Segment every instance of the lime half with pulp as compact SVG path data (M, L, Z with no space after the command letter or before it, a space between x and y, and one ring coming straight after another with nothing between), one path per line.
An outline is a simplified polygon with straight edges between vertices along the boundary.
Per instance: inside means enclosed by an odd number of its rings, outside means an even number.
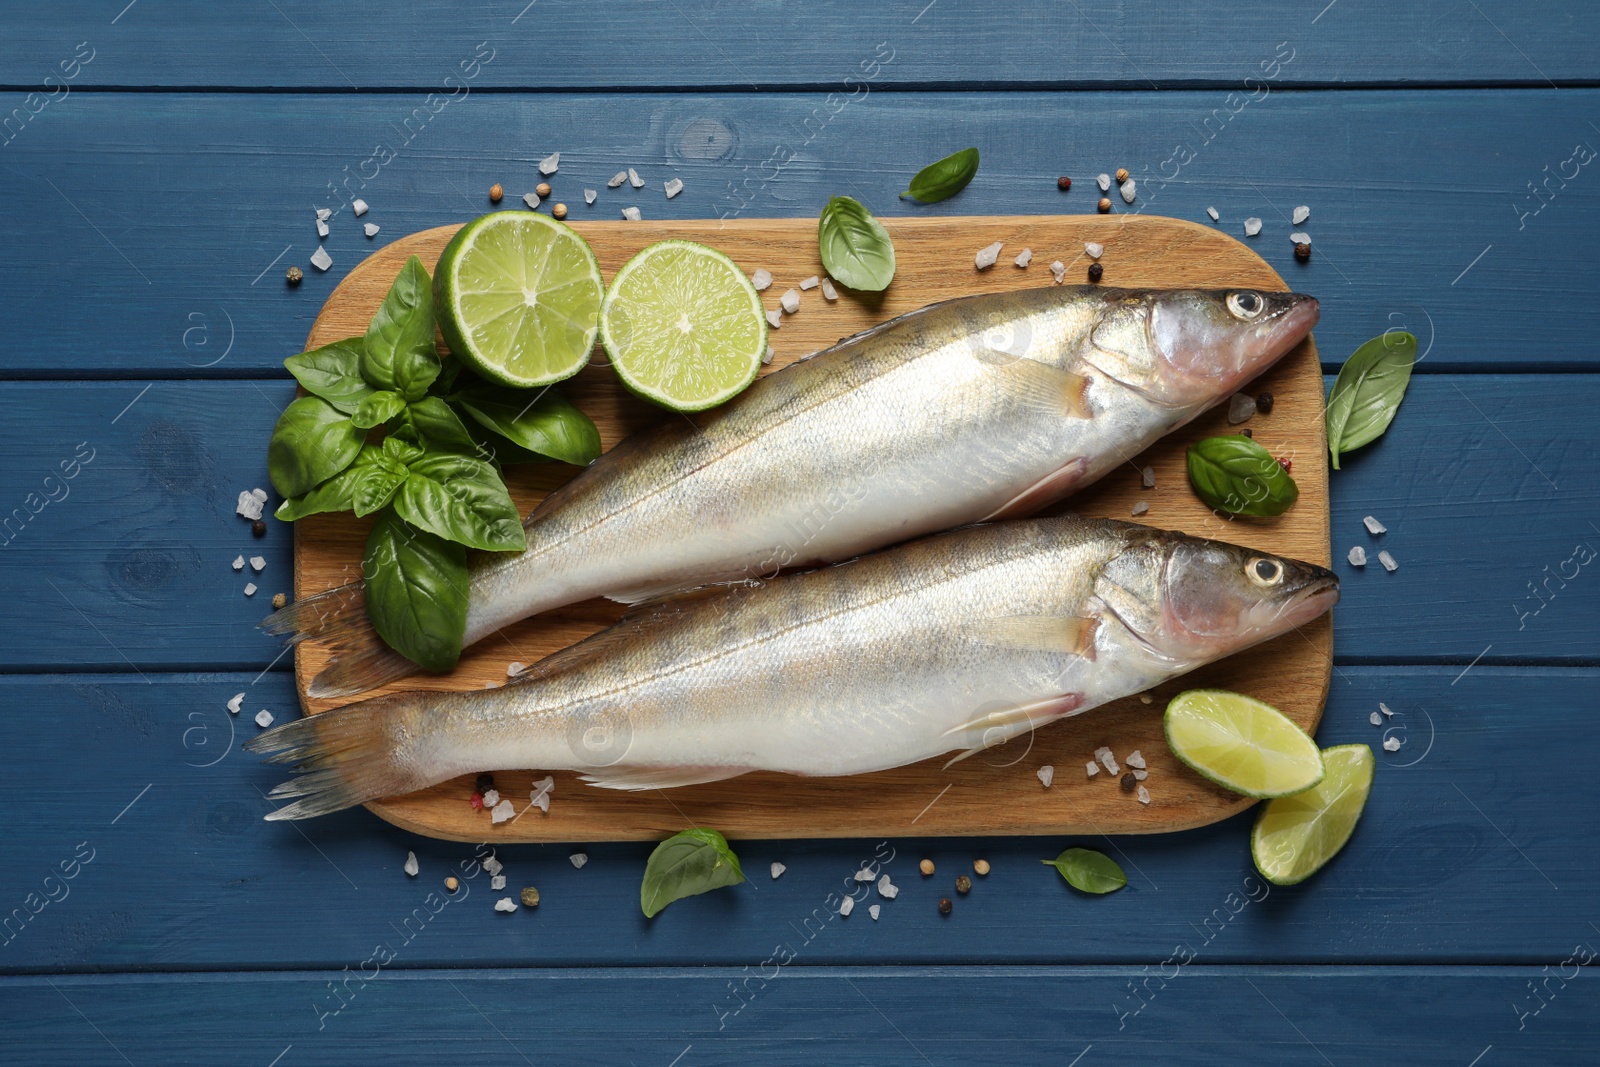
M1321 868L1339 852L1350 837L1366 803L1374 775L1375 760L1371 749L1362 743L1328 748L1321 753L1327 772L1322 782L1305 792L1272 800L1264 806L1254 826L1251 840L1252 856L1260 873L1274 884L1289 885L1301 882Z
M436 312L440 331L453 353L487 379L516 387L536 387L574 376L588 361L595 341L604 287L597 261L586 241L567 225L535 212L491 212L463 226L442 251L434 276Z
M1210 780L1238 793L1257 798L1282 797L1309 789L1323 779L1324 769L1317 745L1305 731L1273 707L1251 697L1227 691L1207 689L1181 692L1169 703L1163 721L1169 747L1180 760Z
M729 399L751 384L761 366L767 343L767 323L758 293L745 273L722 252L684 240L667 240L647 246L621 268L611 282L601 312L601 341L622 381L634 393L670 409L687 412L708 409Z

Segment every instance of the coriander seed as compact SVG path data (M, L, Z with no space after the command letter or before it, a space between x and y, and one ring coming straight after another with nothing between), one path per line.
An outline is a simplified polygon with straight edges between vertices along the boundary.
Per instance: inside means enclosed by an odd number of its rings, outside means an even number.
M1113 204L1109 198L1103 197L1098 201L1097 208L1100 213L1109 213Z
M304 275L302 269L297 266L290 266L286 272L286 282L291 286L298 286L303 279Z
M543 181L536 186L535 193L542 199L550 196L552 190L550 184Z
M568 213L568 209L564 203L556 203L552 209L552 216L558 220L564 219Z
M974 870L980 876L987 876L990 872L991 866L987 860L979 858L974 864Z
M491 202L498 203L503 199L503 188L500 183L496 183L490 186L488 194Z
M955 887L958 894L964 895L969 893L972 885L971 880L966 874L958 876L955 882Z
M1129 171L1125 168L1118 168L1115 174L1116 181L1120 184L1126 182L1129 176Z
M445 886L447 890L452 893L456 892L459 887L459 880L453 876L445 878Z
M271 605L274 610L279 610L287 605L287 599L286 594L279 592L272 597Z
M522 889L520 893L521 902L524 907L530 908L534 908L538 907L540 900L540 894L536 887L529 886Z
M919 865L919 869L922 875L927 876L931 876L935 871L935 866L932 860L924 858Z

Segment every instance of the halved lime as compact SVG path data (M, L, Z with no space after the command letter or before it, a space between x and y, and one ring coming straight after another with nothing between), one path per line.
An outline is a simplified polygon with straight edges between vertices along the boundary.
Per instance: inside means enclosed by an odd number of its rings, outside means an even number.
M1333 858L1348 841L1367 801L1374 774L1375 761L1371 749L1362 743L1328 748L1321 753L1328 773L1320 784L1302 793L1272 800L1263 807L1254 827L1251 840L1252 855L1260 873L1274 884L1289 885L1303 881Z
M598 328L598 316L604 290L598 263L585 240L565 224L538 213L506 211L487 214L463 226L442 251L434 276L436 313L440 331L452 351L486 378L516 387L535 387L571 377L589 361Z
M601 341L622 381L634 393L676 411L700 411L726 401L747 387L758 373L767 345L767 323L758 293L745 273L721 252L685 240L666 240L647 246L624 265L613 278L601 310Z
M1323 779L1324 769L1316 743L1301 728L1276 709L1252 697L1223 690L1191 690L1180 693L1168 704L1163 723L1169 747L1179 759L1207 778L1235 792L1258 798L1282 797L1309 789Z

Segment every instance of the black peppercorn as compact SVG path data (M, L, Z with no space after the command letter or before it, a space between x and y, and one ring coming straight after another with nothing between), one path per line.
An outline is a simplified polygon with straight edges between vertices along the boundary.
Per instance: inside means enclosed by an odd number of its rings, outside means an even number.
M1057 181L1058 189L1062 191L1069 191L1072 183L1071 178L1067 176L1060 176Z
M1270 414L1274 404L1274 396L1269 392L1263 392L1256 397L1256 408L1258 413L1263 414Z
M1120 784L1121 788L1124 793L1130 793L1134 792L1137 786L1137 780L1132 772L1128 772L1123 775L1120 780Z
M1253 438L1253 430L1247 427L1240 431L1242 435L1248 437Z
M262 519L254 519L251 525L252 534L256 537L264 537L267 531L267 523Z
M1088 279L1092 282L1099 282L1103 276L1103 268L1100 263L1096 262L1090 265L1088 269Z
M476 777L474 788L476 792L480 794L485 794L490 790L495 788L495 781L493 775L486 773L482 773Z
M941 898L938 903L938 909L941 915L946 915L952 914L953 906L952 901L948 898Z

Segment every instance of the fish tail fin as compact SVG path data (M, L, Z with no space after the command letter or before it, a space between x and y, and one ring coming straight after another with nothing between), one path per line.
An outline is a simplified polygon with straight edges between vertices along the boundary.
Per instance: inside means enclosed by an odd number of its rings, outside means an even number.
M449 774L434 774L403 751L397 736L408 732L406 722L420 708L414 696L406 695L364 701L281 725L254 737L243 746L249 751L266 755L267 763L291 765L296 776L272 789L268 798L301 798L266 815L267 821L294 820L326 814L376 799L410 792L446 779Z
M272 614L259 625L269 633L289 637L291 644L314 638L329 647L332 654L328 664L315 676L308 688L308 695L315 698L353 697L409 675L418 669L416 664L388 646L375 631L366 611L363 584L357 581L307 598Z

